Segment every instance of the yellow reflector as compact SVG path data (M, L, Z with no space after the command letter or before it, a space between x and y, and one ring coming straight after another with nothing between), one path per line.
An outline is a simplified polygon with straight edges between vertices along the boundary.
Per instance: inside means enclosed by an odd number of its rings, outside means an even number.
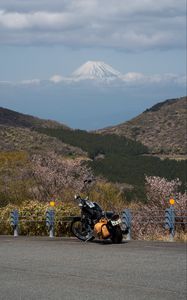
M50 206L53 207L55 206L55 202L54 201L50 201Z
M174 199L170 199L170 201L169 199L170 205L174 205L175 204L175 200Z

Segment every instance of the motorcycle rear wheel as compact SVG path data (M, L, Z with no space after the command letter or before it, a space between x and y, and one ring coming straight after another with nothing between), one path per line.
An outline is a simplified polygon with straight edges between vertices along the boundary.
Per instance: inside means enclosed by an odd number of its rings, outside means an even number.
M122 242L123 236L122 231L120 227L116 226L111 238L111 239L114 244L118 244Z
M72 221L71 226L71 231L75 237L76 237L80 240L83 241L90 241L94 239L94 235L93 237L92 232L87 231L84 225L81 221L81 217L80 219L75 219L77 220Z

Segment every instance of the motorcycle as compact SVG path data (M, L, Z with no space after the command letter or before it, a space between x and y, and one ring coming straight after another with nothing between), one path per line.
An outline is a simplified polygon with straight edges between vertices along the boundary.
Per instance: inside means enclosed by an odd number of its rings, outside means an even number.
M90 241L96 238L103 239L101 240L110 239L114 243L121 243L123 238L122 230L121 225L121 220L119 215L112 212L104 212L100 206L95 202L89 201L88 197L84 199L79 196L75 196L75 201L76 199L81 210L81 216L74 217L74 218L71 224L71 231L79 240L86 241Z

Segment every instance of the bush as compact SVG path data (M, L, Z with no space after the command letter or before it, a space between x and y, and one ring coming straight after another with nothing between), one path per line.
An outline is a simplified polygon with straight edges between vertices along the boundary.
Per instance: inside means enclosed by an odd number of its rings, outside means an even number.
M10 212L15 209L18 209L19 213L19 234L24 235L38 235L42 236L48 234L46 224L46 211L49 207L49 203L43 203L36 201L31 201L29 202L25 202L20 206L8 205L5 207L0 209L0 234L12 234L13 230L10 225ZM54 208L55 212L55 235L60 236L64 234L67 235L69 226L69 222L63 222L63 217L77 215L79 212L77 208L74 204L68 203L70 204L58 202Z
M89 198L93 201L98 203L102 208L103 210L120 211L123 209L124 209L125 203L124 195L116 185L112 183L101 181L99 182L97 182L92 188L90 192Z
M29 158L28 154L24 151L14 151L10 152L0 152L0 207L5 206L9 203L19 204L26 199L32 197L30 190L34 183L34 181L31 175L30 165Z

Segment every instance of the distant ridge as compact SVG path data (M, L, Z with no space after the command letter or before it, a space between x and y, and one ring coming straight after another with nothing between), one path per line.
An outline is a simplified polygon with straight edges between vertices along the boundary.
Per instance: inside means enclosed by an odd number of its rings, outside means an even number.
M175 99L168 99L162 102L160 102L154 105L150 108L145 110L145 112L152 112L160 110L162 106L167 105L165 104L170 105L171 105L178 101L180 99L173 98Z
M176 154L187 155L187 145L186 143L187 125L186 121L187 117L187 96L179 98L173 99L169 99L165 101L158 103L152 107L148 109L138 116L129 121L123 123L115 126L102 129L98 131L98 133L107 134L115 134L129 138L140 142L149 148L151 154Z
M55 121L41 119L30 115L24 114L8 109L0 107L0 151L25 151L31 155L35 153L42 155L42 157L52 152L58 155L65 155L86 156L86 154L80 149L67 144L54 137L49 136L39 131L46 130L57 130L72 131L69 127Z
M46 128L56 128L60 127L67 128L68 130L69 127L63 124L59 123L55 121L49 120L44 120L30 115L19 113L17 112L6 108L0 107L0 124L3 125L17 127L31 128L35 127L35 128L39 127Z

